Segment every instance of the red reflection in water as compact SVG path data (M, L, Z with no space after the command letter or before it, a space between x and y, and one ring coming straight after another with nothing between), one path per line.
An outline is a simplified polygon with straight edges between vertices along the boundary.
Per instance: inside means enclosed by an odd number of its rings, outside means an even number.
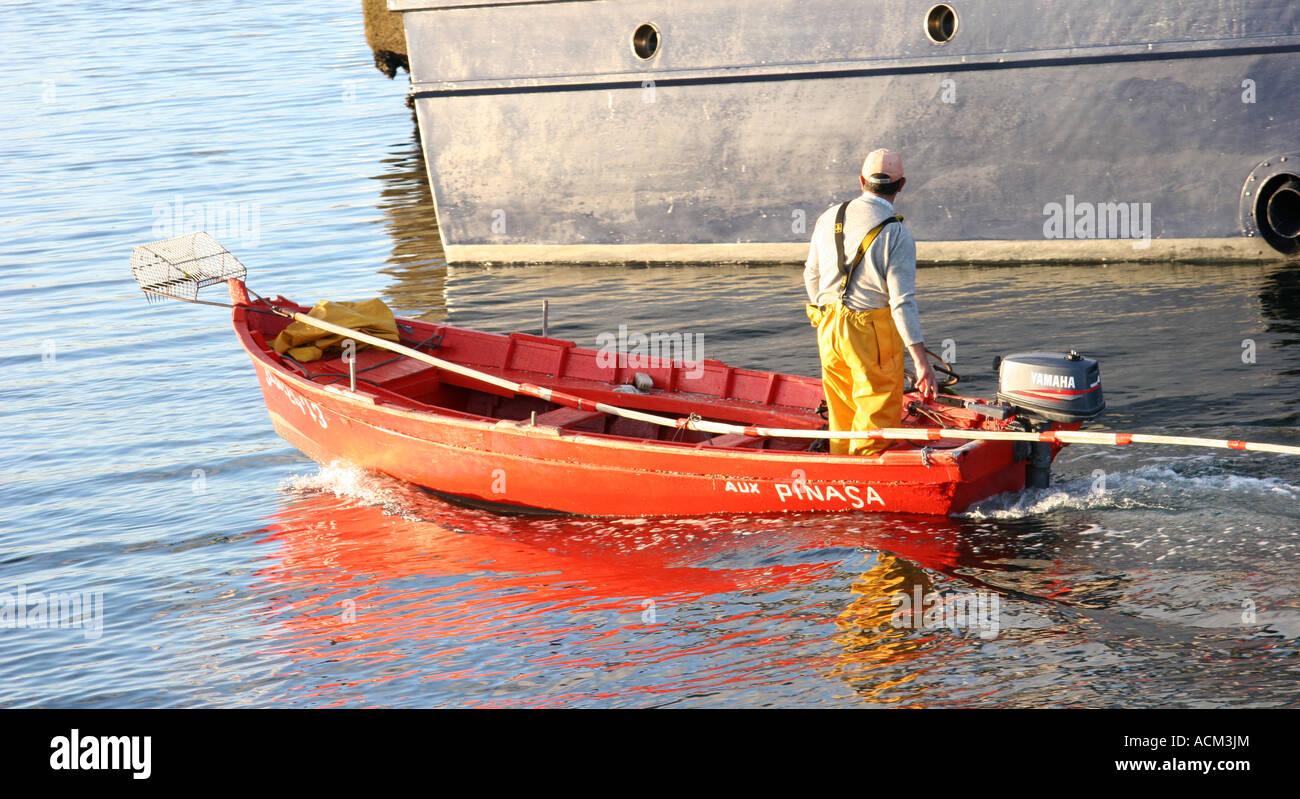
M962 561L958 522L856 515L632 520L504 517L449 505L404 486L388 489L401 494L404 516L330 495L299 496L275 516L268 539L280 545L270 565L259 571L275 599L267 614L279 627L275 650L292 656L305 683L292 689L293 698L316 703L530 705L635 697L636 704L659 704L668 696L789 677L789 670L820 673L846 681L867 699L900 683L897 678L881 679L863 690L862 675L883 665L904 663L925 654L934 638L888 627L890 593L931 584L922 567L950 574ZM867 573L846 582L844 559L861 560L860 549L880 550ZM422 702L409 686L412 677L424 684L464 682L428 692L438 698ZM567 675L580 675L584 691L547 690ZM691 621L682 624L676 611L684 606ZM378 684L402 682L390 690Z

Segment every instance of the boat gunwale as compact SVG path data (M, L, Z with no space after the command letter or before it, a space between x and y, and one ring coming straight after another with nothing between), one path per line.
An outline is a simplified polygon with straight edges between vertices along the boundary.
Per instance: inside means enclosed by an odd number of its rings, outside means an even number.
M947 73L1056 67L1067 68L1102 64L1218 58L1240 58L1291 53L1300 50L1300 34L1265 35L1088 45L1031 50L1007 51L992 50L974 53L852 58L718 66L646 69L641 65L619 71L590 72L532 77L496 77L446 80L412 75L411 95L414 99L577 91L640 90L647 75L653 76L657 86L688 86L726 83L848 79L883 75Z

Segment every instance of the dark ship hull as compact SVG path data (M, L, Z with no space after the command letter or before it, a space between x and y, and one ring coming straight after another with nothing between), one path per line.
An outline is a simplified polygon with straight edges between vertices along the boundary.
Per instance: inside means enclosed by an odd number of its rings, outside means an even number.
M1300 240L1300 8L1288 0L1046 2L1041 0L867 3L836 0L549 1L389 0L404 16L415 102L444 245L451 262L716 261L803 261L814 220L828 205L856 194L858 168L867 150L884 145L903 154L909 180L897 203L917 238L919 260L931 262L1276 259L1294 256Z

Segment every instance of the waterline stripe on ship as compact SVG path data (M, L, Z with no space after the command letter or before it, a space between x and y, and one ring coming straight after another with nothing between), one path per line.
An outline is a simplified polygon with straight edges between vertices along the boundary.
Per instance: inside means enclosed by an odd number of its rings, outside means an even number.
M685 77L657 77L671 73L636 73L635 79L592 81L590 75L547 78L457 82L457 88L414 89L410 95L415 99L444 97L631 89L642 89L644 80L652 80L657 87L814 80L894 75L983 71L1044 67L1248 56L1300 52L1300 42L1293 36L1266 38L1276 44L1245 46L1225 46L1222 41L1179 42L1183 49L1154 45L1132 45L1102 48L1107 52L1064 56L1052 55L1050 51L1009 61L1004 54L990 54L981 60L959 61L926 59L918 63L889 63L879 66L842 69L770 72L761 67L718 67L711 70L688 70ZM417 85L436 85L438 81L420 81ZM716 74L716 70L726 70L729 74Z
M1084 264L1134 262L1276 262L1289 260L1257 237L1232 238L1153 239L1149 241L1126 239L997 241L917 241L917 262L926 265L1036 263L1042 262ZM707 244L477 245L452 245L445 248L448 262L453 264L544 263L647 263L796 264L805 261L809 245L805 242Z

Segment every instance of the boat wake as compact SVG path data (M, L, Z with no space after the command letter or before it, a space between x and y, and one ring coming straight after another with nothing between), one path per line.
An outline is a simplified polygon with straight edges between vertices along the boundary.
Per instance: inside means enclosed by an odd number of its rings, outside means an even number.
M311 494L330 494L337 498L379 508L387 515L399 516L412 521L419 520L419 515L408 489L401 483L385 476L368 472L348 463L337 462L329 465L321 466L315 474L305 475L296 475L285 480L279 487L281 491L302 495Z
M1048 514L1062 510L1143 509L1178 512L1199 509L1210 503L1220 507L1238 507L1256 514L1271 512L1295 517L1296 500L1300 498L1300 487L1275 478L1261 478L1230 474L1185 474L1163 465L1145 465L1129 471L1111 472L1064 481L1045 489L1027 489L1018 493L1000 494L976 505L958 517L976 519L1015 519Z

